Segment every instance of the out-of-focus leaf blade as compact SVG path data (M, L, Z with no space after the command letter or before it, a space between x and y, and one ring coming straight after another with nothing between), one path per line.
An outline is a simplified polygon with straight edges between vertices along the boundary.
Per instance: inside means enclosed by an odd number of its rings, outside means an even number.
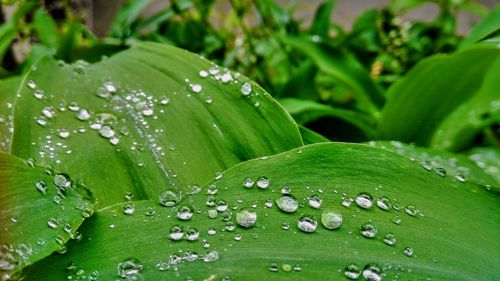
M497 147L477 147L468 152L469 158L479 167L486 173L496 179L496 183L500 183L500 149Z
M303 141L305 145L310 144L325 142L330 142L330 140L322 135L303 126L304 125L299 125L299 130L301 134L302 138Z
M67 256L54 256L32 267L26 275L41 281L59 279L75 276L80 269L86 277L96 271L103 280L116 280L127 260L137 263L136 271L126 271L131 276L138 275L147 280L193 279L204 280L345 280L345 267L355 263L360 273L376 263L381 273L365 272L364 276L378 276L385 280L399 279L406 280L489 280L500 273L497 261L500 244L497 238L500 227L500 207L497 194L487 191L484 187L467 182L456 182L425 170L420 165L393 153L363 145L328 143L307 146L267 158L248 161L226 171L220 179L209 184L199 193L174 208L163 208L150 201L136 202L133 215L123 215L124 203L100 211L81 231L86 239L70 245ZM383 210L375 203L368 209L359 208L351 199L364 191L375 200L385 196L394 207ZM281 198L286 186L297 201L298 210L290 213L281 212L274 200ZM323 227L320 218L325 210L341 214L344 221L338 230L329 230ZM178 242L169 239L169 230L176 225L184 231L195 228L200 233L195 242L186 241L187 233ZM298 220L303 214L316 218L308 225L317 230L311 233L299 231ZM240 212L244 209L256 213L256 224L247 229L238 226L238 222L248 222ZM372 240L361 235L361 226L369 221L378 230ZM193 205L193 217L185 221L177 219L177 212ZM72 260L77 267L71 272L64 268ZM385 244L393 241L387 234L395 235L395 243L391 246ZM343 207L342 200L350 202L350 207ZM366 200L358 199L359 204L366 206ZM249 188L242 186L246 178Z
M87 217L93 213L93 200L87 189L76 182L72 182L66 175L62 175L70 185L58 188L55 183L55 177L61 177L61 174L54 174L49 170L45 170L37 166L31 167L23 160L0 151L0 201L1 205L0 214L0 221L2 228L0 235L0 261L1 259L0 276L5 280L15 280L24 268L44 258L57 251L64 251L65 243L72 238L78 238L77 229Z
M226 169L243 161L288 150L303 145L296 125L286 111L261 88L246 78L225 70L193 54L170 46L148 43L143 43L94 65L78 62L72 65L65 65L48 58L41 61L25 78L16 106L14 119L15 127L11 152L24 158L34 158L42 163L66 171L87 184L102 206L122 201L126 192L132 192L136 199L157 199L160 193L170 189L181 197ZM35 90L45 93L39 99L34 96Z
M459 47L462 48L466 48L496 32L500 32L500 5L496 5L486 17L479 23L473 27L469 34L461 43Z
M321 4L318 8L315 15L310 29L309 30L310 33L321 37L328 37L331 19L331 15L336 2L336 0L328 0Z
M59 39L58 34L57 25L53 18L46 12L42 10L36 10L34 17L34 29L36 30L38 37L42 43L48 47L53 48L57 48L59 44Z
M0 151L8 152L10 148L10 143L12 135L13 129L13 112L14 105L16 98L16 94L21 81L21 77L16 76L1 80L0 81Z
M393 84L389 89L387 95L388 99L382 111L382 115L379 124L379 130L382 138L414 143L421 145L428 145L434 133L443 120L461 104L465 102L475 95L480 88L486 73L493 63L500 55L500 50L488 48L477 48L445 56L441 55L429 57L418 64L400 80Z

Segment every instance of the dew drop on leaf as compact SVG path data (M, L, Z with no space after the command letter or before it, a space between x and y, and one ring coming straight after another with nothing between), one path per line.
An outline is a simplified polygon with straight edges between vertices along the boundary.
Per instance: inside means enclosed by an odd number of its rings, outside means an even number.
M298 209L299 205L297 200L293 195L289 195L287 194L282 196L275 201L279 209L284 212L288 213L292 213L296 211Z
M307 215L303 215L298 219L297 224L298 228L302 231L308 233L315 232L317 228L317 221L313 216Z
M317 209L321 207L323 201L322 200L318 195L313 195L308 198L308 205L313 208Z
M190 207L186 206L182 206L177 209L177 217L182 220L189 220L192 218L193 214L193 209Z
M324 227L331 230L336 229L337 229L342 225L343 219L341 214L336 213L332 211L324 211L321 217L321 221Z
M376 201L378 207L383 210L388 211L391 209L391 204L390 199L384 196L378 199L377 202Z
M236 214L236 219L237 223L242 227L247 228L253 227L251 226L255 225L257 219L257 215L256 212L244 209L243 209Z
M391 246L395 245L396 241L396 238L394 234L390 233L389 233L385 235L383 239L383 242L388 245Z
M132 215L134 213L135 209L135 208L134 204L130 203L128 203L123 206L123 213L127 215Z
M47 190L47 185L45 181L41 180L42 181L37 181L35 184L36 189L42 193L43 194L45 194Z
M184 238L184 232L181 226L177 225L175 225L170 228L169 236L171 240L178 241Z
M164 191L166 192L162 192L159 196L159 203L164 206L169 207L176 205L179 200L179 198L174 192L170 191Z
M361 226L360 234L361 233L364 237L371 238L372 238L376 236L378 230L377 229L374 224L370 223L366 223Z
M361 271L359 267L355 264L349 264L344 270L344 276L348 278L349 279L354 280L358 279L361 273Z
M269 180L265 177L260 177L257 181L256 183L258 188L265 189L269 187Z
M363 192L361 193L360 193L356 196L355 201L358 206L364 209L368 209L372 207L373 203L373 199L371 195L369 193Z
M414 254L414 250L410 247L405 247L403 251L404 255L410 257L412 257Z
M191 241L195 241L197 240L199 236L199 232L196 228L188 227L186 231L186 240Z
M251 178L248 177L244 179L243 182L243 186L246 188L252 188L254 185L254 180Z
M250 95L250 94L252 91L252 87L250 83L248 82L246 82L241 85L240 91L242 95L246 96Z
M363 278L368 281L381 281L383 278L381 271L381 270L377 265L371 264L369 264L365 266L362 273Z
M143 268L143 264L137 259L133 258L129 258L129 259L119 263L117 267L117 272L119 277L123 278L127 278L127 280L143 280L141 279L131 279L134 277L139 276L139 275Z

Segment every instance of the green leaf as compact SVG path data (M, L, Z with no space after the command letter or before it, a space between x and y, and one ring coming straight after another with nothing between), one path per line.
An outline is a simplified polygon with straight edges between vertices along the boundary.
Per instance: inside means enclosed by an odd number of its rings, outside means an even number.
M354 111L330 106L307 100L302 100L290 98L281 99L280 102L299 124L305 124L326 117L343 120L344 121L360 130L368 138L372 137L374 134L375 121L370 116ZM337 129L332 125L330 130L334 131Z
M379 107L383 104L384 100L380 87L371 80L369 74L357 60L354 56L339 49L322 44L314 43L305 38L288 36L282 38L284 43L302 52L313 60L319 69L336 78L345 86L349 89L362 109L369 113L376 114Z
M136 199L157 199L160 192L171 190L181 197L226 169L243 161L288 150L303 145L296 125L286 111L261 88L244 77L237 78L237 74L225 70L191 53L169 46L145 42L94 65L78 62L72 65L65 65L48 58L43 60L26 76L16 105L12 153L23 158L34 158L42 163L65 171L86 183L93 192L101 207L122 201L125 192L132 192ZM42 99L33 98L34 90L44 91L45 95ZM241 94L243 85L246 95Z
M500 58L497 58L490 67L484 77L482 84L475 95L460 105L444 119L437 129L431 141L431 147L436 149L456 151L462 150L466 148L472 143L479 132L484 129L495 124L500 124L500 96L498 90L500 86Z
M464 51L451 55L440 55L429 57L418 64L403 77L389 88L387 95L387 102L382 111L382 115L379 125L379 130L382 138L409 142L414 142L419 145L429 145L433 135L443 120L461 104L473 97L480 88L488 70L500 54L500 49L479 48Z
M500 161L500 149L497 147L477 147L468 152L469 158L470 159L487 174L496 179L496 183L500 183L500 169L499 165ZM496 185L499 186L500 184Z
M304 144L311 144L325 142L330 142L330 140L322 135L305 127L301 125L299 125L299 130L301 134Z
M34 17L34 29L36 30L38 37L42 43L48 47L53 48L57 48L59 44L59 39L58 34L57 25L53 18L46 12L42 10L36 10Z
M460 44L459 48L466 48L471 46L475 43L484 39L490 35L496 33L500 32L500 5L496 5L493 9L481 22L474 26L467 37Z
M387 150L408 158L421 164L424 169L431 170L438 174L445 174L452 179L459 182L468 181L487 186L491 186L500 188L500 181L497 174L491 175L486 167L482 167L476 163L482 160L482 153L474 154L476 158L472 161L466 155L442 151L406 144L396 141L373 141L369 143L371 146ZM493 161L489 160L490 167L494 167ZM488 154L495 152L488 150ZM489 169L493 173L495 169ZM498 171L498 166L496 169Z
M51 170L45 170L11 155L0 152L0 190L0 201L2 205L0 213L0 221L2 228L0 235L0 242L2 246L0 251L2 263L0 273L3 280L15 280L24 268L48 256L52 253L58 251L62 253L66 250L65 245L68 240L81 238L77 232L77 228L81 225L85 218L91 215L93 211L93 200L87 189L80 184L71 180L67 175L56 173Z
M331 19L331 15L336 2L336 0L330 0L326 1L319 6L315 13L311 27L309 30L309 33L322 37L326 38L329 36L329 32Z
M74 59L75 52L77 42L77 38L82 28L82 24L77 22L69 22L66 30L60 40L56 55L56 57L65 61L70 62Z
M12 135L13 127L13 112L14 104L16 97L16 93L21 82L21 77L15 76L0 81L0 151L8 152L10 148L10 143Z
M497 263L500 244L496 238L500 229L500 207L497 194L489 192L484 187L465 182L455 182L427 171L419 165L393 153L363 145L328 143L307 146L278 155L246 162L227 170L221 179L207 185L215 195L207 195L207 187L175 208L164 208L151 201L134 202L134 213L128 216L123 213L124 204L116 205L100 211L82 229L83 236L89 238L72 244L66 256L54 256L30 268L26 279L57 280L76 275L77 269L87 276L95 271L101 280L115 280L124 265L132 266L129 278L137 277L137 272L146 280L192 279L197 280L220 280L224 278L234 280L345 280L344 268L353 263L362 268L374 262L379 266L385 279L420 280L427 278L434 280L489 280L500 273ZM369 209L363 209L352 203L350 207L342 207L342 200L356 196L361 192L367 192L376 199L386 195L394 207L384 211L375 204ZM286 184L301 205L296 212L286 213L279 210L274 200L282 197L281 190ZM169 231L175 224L184 229L195 228L200 232L195 242L169 240ZM342 214L343 222L338 230L327 230L320 221L322 213L327 210ZM316 218L318 225L314 233L305 233L299 230L297 222L303 213ZM238 213L244 209L257 214L256 224L248 228L238 227ZM371 222L378 231L373 239L360 235L361 225ZM219 213L211 220L206 213L217 208L208 206L206 200L218 202L219 210L227 203L227 210ZM185 222L177 218L177 211L193 205L193 217ZM317 209L308 206L308 201L315 195L322 199L321 207ZM392 247L381 241L388 232L396 236L396 242ZM140 265L134 273L132 263L120 264L134 258ZM71 260L77 265L73 272L64 269ZM250 221L240 214L240 221L245 226ZM249 187L242 187L246 178Z
M134 22L141 14L152 2L152 0L129 0L118 12L116 16L111 27L111 36L125 39L126 38L131 35L131 28Z
M294 70L291 76L284 86L282 91L279 96L282 97L289 97L300 98L304 99L317 100L320 96L315 84L315 79L318 69L313 63L309 61L305 61Z

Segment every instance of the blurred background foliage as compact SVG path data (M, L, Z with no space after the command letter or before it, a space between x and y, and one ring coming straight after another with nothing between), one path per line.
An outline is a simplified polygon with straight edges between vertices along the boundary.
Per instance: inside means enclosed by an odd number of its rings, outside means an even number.
M396 139L433 147L432 142L385 132L393 129L383 117L388 95L392 85L403 77L421 60L436 54L452 54L481 40L485 45L498 44L500 9L491 3L468 0L400 0L386 1L386 5L365 10L347 27L333 16L338 1L316 1L315 11L302 17L304 1L289 1L285 4L271 0L173 0L158 5L159 1L145 0L116 1L63 1L35 0L13 1L3 0L0 33L0 77L5 78L22 74L42 56L52 55L66 62L81 60L94 62L127 48L138 41L152 41L171 44L196 53L220 65L241 73L256 81L277 99L299 123L305 139L309 137L314 141L326 140L320 134L331 140L361 142L376 139ZM471 135L466 136L471 140L458 146L433 145L438 148L461 150L480 145L499 146L498 104L488 114L492 117ZM481 22L470 31L457 28L457 15L465 12L473 15ZM427 5L437 12L431 21L408 17L414 10ZM106 13L101 12L101 25L95 22L96 9L105 9Z

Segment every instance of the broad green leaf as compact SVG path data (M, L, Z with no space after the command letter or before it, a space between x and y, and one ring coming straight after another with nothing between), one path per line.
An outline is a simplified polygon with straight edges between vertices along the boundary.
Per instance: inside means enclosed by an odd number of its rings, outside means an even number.
M301 134L304 144L311 144L325 142L330 142L330 140L322 135L305 127L306 126L299 125L299 130Z
M53 48L57 48L59 44L59 39L58 34L57 25L53 18L46 12L42 10L36 10L34 17L34 29L36 30L38 37L42 43L48 47Z
M379 130L382 138L398 140L405 142L414 142L419 145L428 145L433 135L441 122L461 104L473 97L480 88L486 74L489 69L500 54L500 49L480 48L463 51L452 55L439 55L428 58L419 63L402 78L390 87L387 94L387 102L382 111L382 115L379 125Z
M453 180L461 182L466 181L471 181L478 184L500 188L500 180L497 174L491 174L491 172L498 171L498 163L493 164L494 161L490 161L489 166L486 164L482 167L476 163L482 158L480 153L474 154L476 158L472 161L466 155L442 151L406 144L396 141L373 141L369 143L371 146L391 151L407 158L421 164L423 168L441 175L446 175ZM492 154L495 151L487 151Z
M461 104L451 113L442 122L437 129L431 141L431 147L436 149L458 151L464 149L471 144L478 133L485 128L496 124L500 124L500 96L499 92L500 86L500 56L493 63L486 73L481 86L473 97Z
M87 189L77 182L73 181L65 174L57 173L51 170L47 170L11 155L0 152L0 200L1 204L0 215L0 223L2 227L0 234L0 277L4 280L15 280L24 268L44 258L57 251L62 253L66 251L65 245L68 240L81 238L77 230L84 220L93 213L93 200Z
M496 179L497 183L500 183L500 149L497 147L477 147L468 152L470 159L487 174L491 176Z
M313 60L319 69L335 77L345 86L350 90L361 108L369 113L376 114L379 107L383 104L384 100L380 87L372 81L369 74L357 60L354 56L339 49L322 44L312 42L305 38L288 36L282 38L284 43L302 52Z
M0 151L9 151L10 145L13 129L13 111L16 93L21 82L21 77L15 76L0 81Z
M497 236L500 229L500 207L497 194L489 192L483 187L466 182L455 182L427 171L418 164L393 153L363 145L328 143L307 146L274 156L248 161L226 171L222 178L208 185L199 193L171 209L158 206L156 202L144 201L115 205L100 211L82 229L84 239L69 246L67 255L51 257L30 268L27 277L39 280L61 280L69 276L75 278L78 271L87 277L93 273L103 280L116 280L122 273L122 279L137 277L141 280L168 280L172 279L215 280L344 280L344 268L354 263L362 269L373 262L378 265L384 280L487 280L500 274L500 269L497 264L500 246ZM288 188L290 193L297 198L298 210L290 213L281 212L276 202ZM342 215L343 222L338 230L330 230L322 226L321 218L324 211L332 211ZM316 218L309 225L314 231L307 233L300 231L298 221L303 214ZM361 234L361 226L370 222L378 232L370 239ZM383 211L374 201L385 196L392 206ZM171 227L178 225L181 232L173 231L173 239L183 237L178 241L169 238ZM195 237L193 227L200 233L193 242L187 241L188 233ZM246 216L243 210L256 213L256 223L252 227L252 215ZM124 215L124 210L130 213L130 204L135 204L133 215ZM72 260L76 267L68 272L65 268ZM390 233L394 235L396 244L389 246L393 240L385 236ZM356 197L359 204L370 208L364 209L351 202ZM177 217L187 218L192 209L192 218L183 221ZM350 207L343 207L342 202L350 202ZM366 270L363 276L375 276ZM324 218L331 227L332 220ZM216 218L209 218L208 211Z
M327 38L329 35L330 25L331 19L331 15L336 2L336 0L328 0L323 3L318 7L314 16L312 24L310 30L309 28L309 33L322 37Z
M500 5L496 5L486 17L479 23L474 26L467 37L460 44L459 48L465 48L469 47L475 43L487 37L492 34L500 32Z
M42 163L66 172L88 184L101 206L123 201L124 192L132 192L136 199L157 199L160 193L170 189L180 196L202 184L226 169L240 162L261 156L270 155L303 145L296 125L282 107L257 85L238 75L216 66L197 56L177 48L158 44L143 43L94 65L78 62L72 65L65 65L48 58L41 61L25 78L16 107L14 119L14 137L11 152L23 158L34 158ZM36 90L45 93L41 99L34 98Z
M302 100L290 98L281 99L280 102L299 124L305 124L326 117L342 120L357 128L359 130L368 138L372 137L374 134L375 121L370 116L354 111L330 106L307 100ZM332 125L330 130L334 131L337 129Z

